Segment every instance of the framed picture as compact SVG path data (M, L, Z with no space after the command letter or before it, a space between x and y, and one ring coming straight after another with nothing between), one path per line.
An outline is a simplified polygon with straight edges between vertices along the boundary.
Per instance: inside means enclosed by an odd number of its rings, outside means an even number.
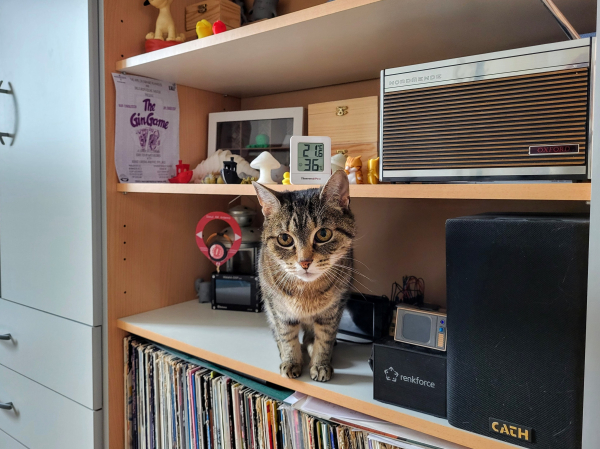
M258 110L213 113L209 114L208 156L212 155L216 150L228 150L243 157L246 161L251 162L264 151L269 151L281 164L280 168L272 171L273 180L280 183L283 178L283 173L290 171L290 140L293 135L303 136L304 107L295 108L285 108Z

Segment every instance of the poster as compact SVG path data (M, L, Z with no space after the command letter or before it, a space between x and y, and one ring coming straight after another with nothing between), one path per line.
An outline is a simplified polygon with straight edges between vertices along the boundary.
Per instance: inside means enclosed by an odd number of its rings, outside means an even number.
M133 75L113 74L116 92L115 157L115 163L119 181L125 183L144 182L148 183L163 182L176 175L176 165L179 159L179 104L176 84Z

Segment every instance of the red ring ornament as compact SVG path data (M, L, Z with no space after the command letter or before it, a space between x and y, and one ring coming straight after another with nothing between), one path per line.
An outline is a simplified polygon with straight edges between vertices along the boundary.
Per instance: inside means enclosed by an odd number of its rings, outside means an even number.
M241 229L239 225L232 216L224 212L216 211L207 214L199 220L196 229L196 241L197 245L203 254L213 263L218 267L224 264L232 257L236 254L242 244ZM226 257L218 261L212 258L208 247L203 239L203 230L208 223L215 220L220 220L224 221L232 228L234 235L234 240L230 249L228 249Z

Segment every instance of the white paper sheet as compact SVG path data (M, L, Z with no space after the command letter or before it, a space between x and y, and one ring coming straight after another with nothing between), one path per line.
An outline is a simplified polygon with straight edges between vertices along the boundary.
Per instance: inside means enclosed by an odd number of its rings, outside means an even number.
M166 182L176 174L176 165L179 159L179 104L176 84L137 76L112 73L116 91L115 156L116 169L119 181L131 183L142 182Z

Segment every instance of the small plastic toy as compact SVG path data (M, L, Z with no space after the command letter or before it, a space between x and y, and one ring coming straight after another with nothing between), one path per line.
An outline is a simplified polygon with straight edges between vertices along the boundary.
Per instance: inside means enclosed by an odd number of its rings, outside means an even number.
M283 178L282 183L284 185L289 185L291 184L290 177L290 172L286 172L283 174Z
M248 22L254 22L260 20L273 18L277 16L277 5L279 0L254 0L252 8L248 13Z
M361 156L352 157L350 156L346 159L345 171L348 176L349 184L363 184L362 173L362 165Z
M331 165L332 175L335 171L340 170L345 170L345 168L347 156L346 157L347 150L337 150L336 154L331 158Z
M202 19L201 21L197 22L196 27L196 31L198 38L199 39L212 35L213 35L213 30L212 26L209 21L205 20L207 19Z
M248 176L259 177L259 171L252 168L248 162L242 157L239 155L234 155L228 150L218 150L203 161L193 170L194 174L192 180L195 183L203 183L203 180L210 174L219 174L224 161L229 161L232 156L237 164L237 170L238 176L246 177Z
M232 156L230 161L224 161L223 164L224 167L221 171L221 176L226 184L240 184L242 180L239 177L237 173L237 164Z
M253 168L260 170L260 174L259 178L257 182L264 185L267 184L277 184L273 180L271 176L271 170L279 168L281 164L267 151L263 151L256 159L254 159L250 165Z
M189 183L193 175L193 172L189 170L190 166L189 164L183 164L181 159L176 166L176 176L169 179L169 183Z
M255 139L256 144L247 145L246 148L268 148L269 146L269 136L265 134L258 134Z
M170 9L173 0L147 0L144 2L144 6L151 5L159 10L159 14L156 23L155 31L151 32L146 35L146 51L148 52L178 44L184 42L185 38L184 33L176 34L175 24Z
M212 26L212 31L214 35L219 34L228 30L226 26L222 21L218 20L214 22Z
M379 157L376 158L368 160L368 167L367 182L370 184L379 184Z

